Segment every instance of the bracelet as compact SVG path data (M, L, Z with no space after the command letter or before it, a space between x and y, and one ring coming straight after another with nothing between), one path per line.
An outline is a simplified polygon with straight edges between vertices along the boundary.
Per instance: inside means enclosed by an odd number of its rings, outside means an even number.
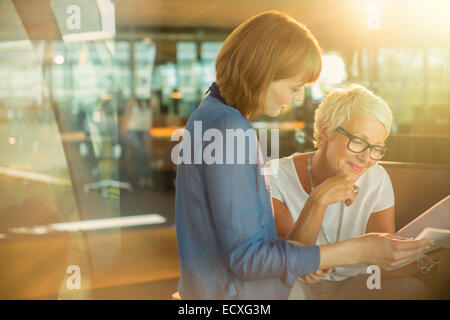
M425 274L431 271L431 269L435 266L439 265L442 260L442 258L440 258L437 260L432 260L429 256L425 256L425 257L417 261L416 264L417 270L418 268L420 272ZM428 265L425 265L425 260L428 260Z

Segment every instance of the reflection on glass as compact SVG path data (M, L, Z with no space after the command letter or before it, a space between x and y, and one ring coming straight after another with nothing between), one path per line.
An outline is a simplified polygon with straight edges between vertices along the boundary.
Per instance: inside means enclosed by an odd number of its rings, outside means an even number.
M17 243L21 238L19 230L33 229L35 235L46 233L42 225L56 226L82 220L118 217L120 213L119 196L121 187L128 187L118 180L118 159L120 155L117 125L117 83L114 70L114 48L109 46L106 40L111 40L111 34L104 33L104 41L80 41L100 36L97 29L108 16L101 13L99 9L106 6L108 1L88 2L78 1L78 6L68 1L51 1L51 5L65 42L34 39L28 41L27 32L22 25L22 21L11 1L5 1L2 8L8 10L10 34L16 37L0 43L1 120L0 130L1 144L0 163L1 195L0 214L3 238L12 242L3 242L1 247L5 254L17 247ZM51 276L54 284L60 282L58 298L88 298L92 277L115 259L120 251L120 237L111 236L108 245L95 242L86 230L76 229L56 236L61 238L59 249L61 253L51 268L39 268L34 275L29 277L16 273L7 265L1 265L1 276L12 279L10 286L2 289L1 296L33 297L49 295L58 291L54 286L43 289L35 283ZM80 291L71 291L67 286L66 265L78 265L83 274ZM43 258L45 248L41 247L36 251L25 249L15 253L18 257L13 263L20 266ZM66 19L76 19L77 14L87 19L63 26Z

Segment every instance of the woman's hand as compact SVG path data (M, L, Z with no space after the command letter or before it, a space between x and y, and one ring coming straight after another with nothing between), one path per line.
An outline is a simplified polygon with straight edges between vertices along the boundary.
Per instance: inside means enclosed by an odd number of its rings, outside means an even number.
M334 268L329 268L325 269L319 270L313 273L309 274L302 275L301 278L307 283L314 283L320 280L320 278L325 276L333 272L334 270Z
M320 264L318 269L324 269L335 266L359 264L376 265L385 270L391 270L406 263L413 257L429 248L432 242L431 239L412 240L385 233L369 233L356 238L325 245L320 245Z
M326 207L331 204L341 201L345 201L345 205L349 206L353 203L357 195L354 191L355 181L351 176L344 174L340 174L326 180L320 185L313 189L310 196L312 200L321 206Z
M432 239L411 240L406 238L395 236L390 234L376 233L369 233L356 238L360 245L360 262L369 265L376 265L385 270L391 270L394 268L406 263L413 257L429 248L432 242Z
M288 239L300 241L306 245L312 245L316 243L325 212L329 204L345 200L347 206L354 202L356 195L353 191L354 189L354 182L348 175L340 174L326 180L320 185L313 189L293 227L287 234Z
M407 277L412 276L420 271L416 264L421 263L425 265L430 265L430 261L426 258L422 258L415 263L412 263L405 266L399 268L395 270L385 271L382 274L382 279L390 279L400 277ZM443 265L448 262L450 255L450 249L446 248L438 248L434 250L425 254L432 261L439 261L438 265Z

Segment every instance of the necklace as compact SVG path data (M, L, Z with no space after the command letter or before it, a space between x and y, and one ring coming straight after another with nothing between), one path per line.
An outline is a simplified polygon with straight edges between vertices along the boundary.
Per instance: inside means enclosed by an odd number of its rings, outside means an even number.
M338 242L340 237L342 225L343 216L344 208L344 201L341 202L341 207L339 217L339 221L337 230L336 235L336 241L334 242ZM309 181L311 188L311 193L313 189L312 175L311 170L311 164L312 154L308 159L307 169L308 173ZM332 243L329 238L328 234L326 233L322 224L320 229L324 237L328 244Z

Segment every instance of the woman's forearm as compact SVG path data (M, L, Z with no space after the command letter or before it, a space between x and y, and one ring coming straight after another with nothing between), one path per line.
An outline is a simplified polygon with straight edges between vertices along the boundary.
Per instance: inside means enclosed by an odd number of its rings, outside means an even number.
M349 240L341 241L340 242L324 245L319 246L320 250L320 263L319 270L342 265L348 265L357 264L362 262L361 245L359 239L353 239Z
M382 233L370 233L352 239L330 244L319 246L321 255L319 269L324 269L336 266L357 264L376 265L380 267L384 270L391 270L404 264L410 261L410 259L428 249L432 243L432 239L410 240L394 236L390 234Z
M315 201L313 197L309 197L302 209L302 210L298 218L293 227L288 234L287 237L288 240L292 240L300 242L306 245L314 245L316 242L327 206L321 204L317 201Z

